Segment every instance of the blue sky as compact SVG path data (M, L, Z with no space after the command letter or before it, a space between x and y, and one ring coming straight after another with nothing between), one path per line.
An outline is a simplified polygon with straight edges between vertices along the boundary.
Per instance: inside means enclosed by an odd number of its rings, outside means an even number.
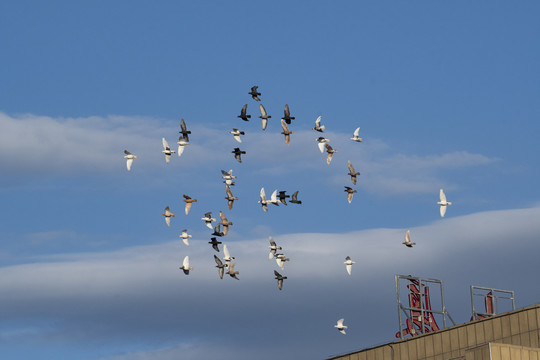
M537 42L539 5L535 2L345 2L166 2L118 1L68 2L17 1L0 3L0 155L2 211L0 261L0 354L4 358L31 359L38 355L49 358L94 360L199 359L218 353L224 359L265 358L321 358L394 340L396 329L394 274L407 274L444 280L447 306L457 323L470 318L469 284L515 290L518 307L539 303L536 282L540 207L538 159L540 52ZM224 239L236 260L240 281L218 278L209 241L211 235L200 219L209 210L216 217L221 209L234 224ZM257 203L260 187L299 192L303 205L273 207L265 214ZM161 137L175 144L181 117L192 132L186 152L166 165L161 151ZM282 272L288 277L280 293L272 276L277 264L267 259L268 236L273 236L291 260ZM318 150L312 126L320 115L331 145L338 150L330 165ZM232 169L238 177L232 191L240 199L228 211L220 170ZM257 103L246 93L258 84L264 106L271 116L267 130L262 132ZM352 185L346 172L349 159L360 173L353 202L348 204L342 187ZM279 120L287 103L293 115L291 146L285 145ZM436 203L442 187L453 204L442 220ZM199 199L187 216L183 213L182 193ZM167 204L177 214L168 228L160 215ZM129 173L125 167L124 148L139 156ZM350 329L344 337L331 326L342 316ZM186 277L178 268L187 254L195 269ZM418 246L410 250L401 244L407 229ZM246 132L240 145L228 133L234 126ZM188 248L177 238L184 227L193 235ZM347 255L357 262L350 277L342 264ZM238 146L247 152L240 165L230 152ZM236 118L244 104L248 104L249 123ZM348 140L359 125L362 144Z

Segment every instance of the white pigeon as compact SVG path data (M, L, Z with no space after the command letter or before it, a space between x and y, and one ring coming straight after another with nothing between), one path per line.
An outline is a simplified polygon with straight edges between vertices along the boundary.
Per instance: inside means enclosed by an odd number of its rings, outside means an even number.
M206 214L205 212L205 217L201 218L205 223L205 224L208 228L212 229L214 228L212 224L213 221L216 221L216 219L211 217L211 212L207 212Z
M260 105L260 110L261 116L258 117L262 119L262 129L265 130L267 126L268 119L272 117L268 115L263 105L261 103Z
M231 130L230 132L233 136L236 141L240 143L242 143L242 141L240 137L240 135L244 135L245 133L244 131L240 131L236 128L233 128L232 132Z
M231 261L235 259L235 257L231 257L231 256L228 249L226 244L223 244L223 251L224 255L223 259L226 263L226 267L227 266L229 265Z
M191 144L187 141L187 139L183 137L179 137L179 139L177 143L178 145L178 156L180 157L184 150L184 147Z
M351 275L351 273L352 265L356 263L354 260L353 262L349 256L348 257L347 255L346 260L344 263L346 265L346 269L349 275Z
M323 125L321 126L320 124L322 116L320 116L316 119L315 123L315 127L312 129L321 132L325 129L325 126Z
M172 150L171 149L168 143L165 139L166 138L162 138L162 142L163 148L162 153L166 154L165 155L166 162L169 163L171 158L171 154L176 153L176 151Z
M451 202L447 202L445 193L444 193L443 189L440 189L440 200L437 204L441 205L440 208L440 216L443 217L445 216L447 206L452 204Z
M175 214L171 212L169 206L168 206L164 209L164 213L161 215L165 216L165 220L168 226L170 226L170 221L171 217L175 217Z
M344 318L342 318L338 320L336 325L333 326L338 329L342 334L346 334L345 329L348 329L348 327L344 325L343 326Z
M285 264L286 261L290 261L290 258L287 258L285 255L281 253L282 254L276 254L275 257L277 265L283 270L285 265Z
M185 275L189 275L189 271L192 270L193 270L193 268L189 263L189 256L185 256L184 260L183 261L183 266L178 268L183 270Z
M268 247L270 250L269 256L269 260L271 260L275 255L277 250L281 250L283 248L279 246L278 247L274 240L272 236L269 236L270 247L269 245Z
M410 237L410 230L407 230L406 234L405 235L405 242L401 243L409 247L413 247L411 246L416 245L416 243L411 242Z
M356 142L362 142L363 140L363 138L359 138L358 135L359 135L359 131L360 127L359 127L354 131L353 136L353 137L349 139L352 140Z
M227 185L232 185L233 183L233 179L236 179L237 177L232 175L232 170L231 168L228 172L223 170L221 170L222 175L223 175L222 177Z
M320 137L315 140L317 140L319 149L321 153L324 153L325 149L325 143L329 142L330 140L326 138L322 137Z
M266 198L264 187L262 187L260 191L260 198L261 200L257 202L260 203L264 211L267 212L268 210L268 205L267 205L269 201Z
M183 229L180 236L179 234L180 239L181 237L183 241L188 247L189 245L189 241L187 240L193 236L187 233L187 229Z
M129 171L130 171L133 161L133 160L138 158L138 156L132 154L128 151L126 150L124 150L125 156L123 157L127 159L126 164L128 172Z
M279 202L280 202L277 197L277 188L272 194L270 199L271 200L267 201L277 206L279 206Z

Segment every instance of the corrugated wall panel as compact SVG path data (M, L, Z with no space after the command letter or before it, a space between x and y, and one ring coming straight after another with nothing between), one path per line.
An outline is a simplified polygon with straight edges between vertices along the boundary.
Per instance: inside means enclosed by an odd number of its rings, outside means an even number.
M500 347L501 356L501 360L511 360L510 357L510 349L507 347Z
M482 344L486 342L485 340L484 329L484 323L486 322L477 322L477 323L473 325L474 331L475 329L476 341L476 345L478 345Z
M428 357L432 357L434 354L434 347L433 340L434 342L433 335L430 336L424 337L425 356Z
M466 346L468 347L472 347L476 345L476 333L474 325L472 326L465 327L467 334L467 342Z
M442 353L450 353L452 349L451 338L452 330L448 331L445 331L441 333L441 341Z
M448 332L450 332L450 336L452 349L451 355L452 357L456 357L460 355L460 350L459 352L460 347L459 334L459 329L453 329Z
M438 332L440 333L436 333L429 337L433 338L433 350L434 354L441 354L443 353L442 340L442 333Z
M493 346L496 344L491 344L491 360L501 360L501 350L499 346Z
M424 358L426 354L425 349L425 337L421 337L416 340L417 346L417 353L418 359L420 359Z
M501 320L502 336L503 338L508 337L511 335L510 330L510 318L509 316L505 316L500 318Z

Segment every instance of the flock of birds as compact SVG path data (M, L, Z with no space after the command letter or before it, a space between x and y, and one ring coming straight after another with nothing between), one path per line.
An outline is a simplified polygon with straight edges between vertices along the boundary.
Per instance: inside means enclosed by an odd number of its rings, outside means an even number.
M222 245L223 255L222 259L214 254L214 258L220 279L226 274L239 281L239 271L235 271L236 264L226 244L217 239L228 235L229 227L233 225L221 210L219 216L221 222L212 217L212 212L206 212L201 219L207 227L213 231L212 236L209 243L216 252L220 252L219 245ZM267 212L269 203L277 206L281 204L287 205L287 199L291 203L299 205L303 202L297 199L299 191L294 192L291 197L284 191L274 190L268 200L263 186L259 193L260 199L258 203L262 205L262 210ZM186 146L190 145L189 138L191 132L187 128L185 121L181 118L177 152L172 150L165 138L162 138L163 153L168 164L171 160L172 154L176 153L181 156ZM269 260L275 259L277 265L283 272L286 262L291 260L281 251L282 247L277 245L274 239L270 235L269 240ZM225 184L226 198L228 207L231 211L235 202L238 198L233 195L231 188L235 183L236 176L232 175L233 169L227 171L221 170L223 180ZM281 119L282 133L285 138L285 144L289 146L293 132L288 127L295 118L291 116L289 105L285 104L284 114ZM337 151L328 144L330 140L320 135L316 140L321 153L327 152L326 160L327 164L331 163L333 156ZM444 217L448 206L453 203L447 201L444 191L440 189L440 201L436 203L440 206L440 216ZM262 104L259 104L260 116L262 123L262 130L266 130L268 121L271 117ZM192 206L198 200L183 193L185 214L188 215ZM352 184L357 185L357 176L361 174L357 171L349 160L347 165ZM189 255L186 255L180 268L186 276L195 268L190 265ZM127 171L131 170L133 161L139 157L124 149ZM168 205L162 214L167 225L170 226L172 217L176 217ZM275 270L273 270L279 291L283 289L283 281L288 278ZM242 143L241 137L246 133L236 128L229 132L238 143ZM237 117L248 122L252 115L247 114L248 104L245 104ZM242 163L242 155L247 153L236 146L232 152L237 162ZM315 121L315 126L311 129L324 134L325 126L320 123L322 118L320 115ZM189 240L192 236L184 228L179 236L185 245L189 247ZM352 275L352 265L356 263L347 255L344 263L348 275ZM344 186L348 202L351 203L356 190L349 186ZM256 101L261 101L259 97L258 86L253 86L248 94ZM412 247L417 244L412 242L410 236L410 230L407 230L403 244L407 247ZM348 327L343 324L344 319L340 318L334 326L343 334ZM359 143L364 140L359 136L360 126L354 130L351 140Z

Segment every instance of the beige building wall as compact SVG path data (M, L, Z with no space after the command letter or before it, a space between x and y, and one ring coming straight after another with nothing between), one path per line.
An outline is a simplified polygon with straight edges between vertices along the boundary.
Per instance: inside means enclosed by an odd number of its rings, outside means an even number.
M452 360L464 359L466 360L489 359L491 345L491 358L504 360L529 359L540 360L538 356L540 329L540 303L533 306L498 315L488 318L454 326L434 332L408 338L387 344L353 353L330 358L334 360ZM522 357L516 357L518 352ZM503 346L507 344L516 346Z

